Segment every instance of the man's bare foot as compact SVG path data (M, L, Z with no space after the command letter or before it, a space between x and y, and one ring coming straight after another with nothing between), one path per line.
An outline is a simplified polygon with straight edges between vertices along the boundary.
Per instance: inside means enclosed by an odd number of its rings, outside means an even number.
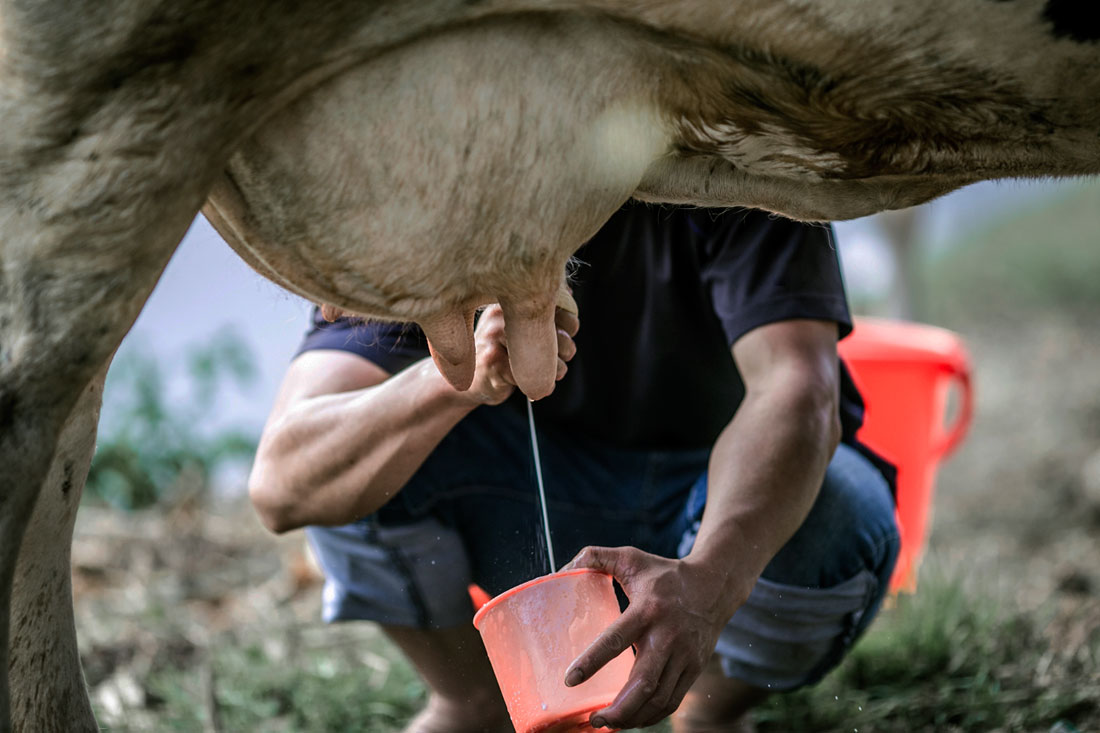
M467 703L459 704L446 700L436 695L432 695L427 706L410 721L402 733L515 733L502 701L498 704L491 703L483 704L473 701Z
M750 712L752 708L764 701L769 695L767 690L750 685L737 679L726 677L715 654L671 718L674 733L755 733L756 728Z

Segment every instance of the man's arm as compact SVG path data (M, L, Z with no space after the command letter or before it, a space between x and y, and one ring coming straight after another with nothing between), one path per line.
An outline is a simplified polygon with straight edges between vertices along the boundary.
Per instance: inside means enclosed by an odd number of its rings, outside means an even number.
M377 510L399 491L454 425L479 405L502 403L513 391L500 307L492 306L483 313L475 335L477 362L473 386L462 393L449 386L428 357L393 376L361 356L334 350L304 352L291 363L262 434L249 483L250 497L267 528L279 533L310 524L327 525L343 524ZM558 311L559 380L575 350L572 338L579 325L574 314Z
M837 327L833 322L800 320L780 322L749 332L734 345L733 354L746 387L746 396L736 415L717 440L709 463L707 504L697 541L685 560L728 573L721 584L730 615L746 599L760 573L805 520L817 496L827 468L840 440L838 356L836 351Z
M567 684L578 684L632 644L638 652L630 679L613 704L595 714L592 721L613 727L645 727L673 713L711 656L720 631L747 598L761 572L807 517L839 439L837 329L834 322L798 320L765 325L746 334L732 348L746 388L746 397L714 446L709 464L707 505L692 553L681 560L664 559L630 548L585 548L570 565L574 567L595 567L612 573L630 597L630 607L569 669Z

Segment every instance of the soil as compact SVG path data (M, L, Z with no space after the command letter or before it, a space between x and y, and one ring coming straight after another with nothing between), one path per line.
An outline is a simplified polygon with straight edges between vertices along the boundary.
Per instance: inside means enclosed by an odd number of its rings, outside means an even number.
M933 525L927 561L962 570L1022 611L1051 617L1047 629L1055 653L1070 654L1083 647L1082 641L1100 635L1100 367L1100 332L1090 316L1069 317L1064 313L1037 313L1026 321L998 324L958 324L973 358L976 395L975 419L965 444L943 467L938 478Z

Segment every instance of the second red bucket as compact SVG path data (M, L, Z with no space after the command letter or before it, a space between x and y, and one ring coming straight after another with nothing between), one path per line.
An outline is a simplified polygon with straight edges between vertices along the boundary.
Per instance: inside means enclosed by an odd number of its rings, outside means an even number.
M914 323L857 317L853 333L839 343L840 354L849 367L865 402L865 420L858 438L897 467L897 515L901 538L901 548L890 589L914 592L930 518L935 477L939 462L957 447L966 434L972 414L971 362L961 338L950 330ZM953 386L960 390L960 403L952 424L946 425L949 393Z

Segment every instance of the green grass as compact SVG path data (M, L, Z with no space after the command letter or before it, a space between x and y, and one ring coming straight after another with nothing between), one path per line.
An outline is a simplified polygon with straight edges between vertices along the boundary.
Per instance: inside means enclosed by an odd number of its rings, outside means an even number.
M169 663L152 670L144 685L148 692L150 714L124 716L128 721L105 726L105 730L122 732L144 730L173 731L366 731L370 733L398 732L424 702L424 690L414 671L401 658L397 650L368 624L348 624L332 628L296 628L268 629L265 637L241 640L227 634L211 647L205 660L183 669Z
M1060 720L1086 731L1096 730L1100 715L1100 629L1093 634L1088 648L1067 656L1051 649L1042 632L1042 614L1022 615L970 583L941 573L925 572L918 594L898 598L895 607L885 611L841 666L817 686L769 699L755 714L761 731L1048 731ZM109 725L107 730L207 731L214 717L220 731L340 731L397 732L424 702L424 688L394 647L370 624L346 624L341 626L252 630L248 638L225 635L207 651L206 660L182 669L168 662L152 670L144 684L149 691L148 725Z
M899 597L895 607L885 612L839 668L815 687L772 698L756 715L762 731L1046 731L1061 720L1093 730L1100 719L1100 630L1092 636L1090 649L1063 663L1042 635L1040 619L1014 612L962 579L927 572L916 595Z

